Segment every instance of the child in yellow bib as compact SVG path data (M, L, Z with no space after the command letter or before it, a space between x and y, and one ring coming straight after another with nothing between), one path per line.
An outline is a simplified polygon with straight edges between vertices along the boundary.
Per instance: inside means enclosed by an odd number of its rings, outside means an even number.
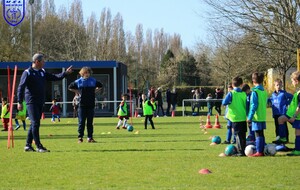
M264 130L266 129L267 101L268 96L267 92L264 88L263 85L264 75L265 74L256 72L252 74L252 81L254 86L251 93L250 104L250 109L247 118L247 123L251 122L252 129L255 133L255 137L256 151L258 151L250 156L254 157L259 157L264 156L264 151L265 141Z
M22 110L17 110L17 112L15 118L16 127L15 130L18 130L20 127L18 120L21 120L22 121L24 130L26 130L26 115L27 109L26 102L24 101L22 102L23 108Z
M121 125L123 129L126 129L127 120L129 119L128 115L129 115L127 102L126 101L128 96L127 94L123 94L122 96L122 100L119 106L118 113L118 115L117 113L119 119L118 123L116 127L116 129L120 129L120 127ZM123 124L122 126L122 122L123 120Z
M245 156L244 149L245 151L246 143L246 134L247 130L246 115L246 101L247 97L246 93L242 91L240 87L243 83L243 82L242 78L238 77L234 77L232 81L233 90L229 92L223 100L222 103L224 106L228 106L228 109L226 114L226 118L231 121L232 126L236 140L237 148L238 151L237 156Z
M153 113L156 109L156 105L153 98L152 100L153 101L151 101L147 99L145 94L142 94L142 98L143 100L142 104L143 108L143 114L145 117L144 126L146 130L147 128L148 119L152 127L152 129L155 129L154 124L152 119L153 117Z
M1 117L3 125L3 130L1 131L8 131L8 125L10 116L10 112L9 107L7 102L7 98L3 97L5 98L2 98L2 106Z
M284 126L284 122L288 121L289 122L291 123L293 128L295 128L295 150L290 153L286 155L291 156L300 156L300 89L299 91L300 83L300 71L296 71L291 74L291 80L294 87L298 89L298 90L294 95L292 100L286 113L286 115L283 115L278 118L279 128L285 127ZM287 140L281 135L279 140L283 142L283 143Z

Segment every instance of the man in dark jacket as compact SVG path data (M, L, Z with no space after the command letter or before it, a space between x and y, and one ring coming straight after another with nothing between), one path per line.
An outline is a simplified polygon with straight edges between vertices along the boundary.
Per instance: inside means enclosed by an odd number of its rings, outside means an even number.
M155 95L155 100L157 101L157 105L158 105L156 113L158 117L159 116L159 112L161 108L162 114L163 117L165 115L163 107L163 102L161 90L162 89L158 88Z
M221 115L221 109L222 101L224 94L223 89L222 91L219 87L218 89L217 87L215 95L215 99L220 99L220 101L215 102L215 109L218 113L218 115Z
M171 101L171 91L168 89L167 88L166 95L167 106L166 115L169 116L170 115Z
M30 119L31 124L28 133L26 141L26 145L24 149L26 152L30 152L35 151L32 146L32 141L34 140L37 147L37 152L50 152L41 144L40 139L39 131L40 125L40 121L45 101L45 87L46 81L53 81L62 80L66 76L72 72L72 66L66 69L66 71L59 74L51 74L47 72L43 68L45 63L43 54L38 53L33 56L33 61L32 66L25 70L22 75L20 81L18 88L17 94L17 98L18 104L17 106L18 110L23 110L22 101L23 103L24 98L26 102L28 115Z

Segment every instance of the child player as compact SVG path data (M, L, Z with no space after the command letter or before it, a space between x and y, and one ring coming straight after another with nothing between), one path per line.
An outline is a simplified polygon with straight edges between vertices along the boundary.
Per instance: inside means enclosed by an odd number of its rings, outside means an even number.
M152 102L147 99L145 94L142 94L142 98L143 100L142 104L143 108L143 114L145 117L144 125L145 129L147 129L147 125L148 121L148 119L152 127L152 129L155 129L154 124L152 119L153 117L153 113L156 109L153 104ZM152 101L154 102L154 98Z
M256 146L256 153L251 155L253 157L257 157L264 156L264 150L265 142L264 131L266 128L266 121L267 101L268 95L262 84L264 79L264 75L265 74L256 72L252 74L252 80L254 87L251 94L250 101L250 108L247 120L247 122L252 122L252 129L255 133L256 138L255 142Z
M94 116L95 100L95 93L99 91L102 87L103 86L101 82L97 81L94 77L91 76L93 72L91 68L86 66L83 66L79 72L79 73L81 77L73 82L69 85L69 90L73 92L78 94L80 97L78 107L78 143L82 143L85 129L85 124L87 127L87 142L89 143L93 143L97 142L93 139L94 128L93 123Z
M251 90L249 85L247 84L243 84L242 87L242 91L243 91L247 94L246 109L246 113L248 116L250 108L250 104ZM252 122L248 122L247 125L248 123L248 128L249 130L247 138L246 137L247 144L249 143L251 144L255 142L255 134L253 130L252 129Z
M209 101L212 99L212 95L213 94L209 93L206 98L207 102L208 114L206 114L212 116L213 102Z
M231 143L231 139L233 131L232 126L232 122L226 117L228 112L228 106L227 104L225 111L225 118L227 121L227 125L226 140L222 143L225 144L229 144ZM229 85L228 88L228 92L231 92L233 89L232 85ZM233 142L235 145L236 141L235 136L234 137Z
M282 90L282 82L280 79L276 79L274 82L275 91L272 94L270 98L269 96L268 102L272 107L272 114L274 119L275 127L275 135L279 138L272 142L278 144L285 143L287 140L288 142L288 131L287 122L284 122L284 127L283 127L279 129L278 119L281 115L285 115L287 108L291 101L293 97L293 95L289 93L288 93L284 90ZM281 142L279 135L279 130L280 130L284 131L281 133L285 134L284 140L286 141L284 142Z
M15 118L16 127L15 130L18 130L20 127L18 120L21 120L22 121L24 130L26 130L26 116L27 108L26 103L23 99L22 106L23 104L23 109L21 110L17 110L17 112Z
M126 101L128 97L127 93L122 95L122 100L119 106L118 113L118 115L117 113L119 119L116 129L120 129L120 127L121 125L123 129L126 129L127 120L130 118L128 117L129 113L128 110L129 108ZM122 126L122 121L123 121L123 125ZM124 122L123 120L124 119Z
M300 156L300 94L300 90L298 89L299 90L295 93L286 113L286 115L283 115L278 118L279 126L279 130L280 140L282 141L286 140L284 139L285 137L284 130L281 129L285 127L283 123L289 121L295 129L295 149L290 153L286 155L291 156ZM296 71L291 74L291 80L294 87L299 88L300 84L300 72Z
M237 150L238 151L237 156L245 156L244 149L245 151L246 143L246 134L247 130L246 115L246 100L247 96L245 92L242 91L240 87L243 83L243 82L242 78L238 77L234 77L232 81L233 90L227 94L225 98L222 103L224 106L228 105L228 108L227 117L232 123L232 127L234 131L234 134L236 138Z
M8 126L10 115L9 106L7 102L7 98L5 97L3 98L2 99L2 104L1 117L3 125L4 130L3 128L2 131L8 131Z
M61 107L57 104L57 100L55 99L53 99L52 102L52 107L51 105L50 110L52 113L52 117L51 121L54 122L55 122L55 118L57 118L60 123L60 115Z
M157 110L157 106L158 108L156 101L154 100L156 99L152 97L150 100L151 104L152 104L154 109L154 114Z

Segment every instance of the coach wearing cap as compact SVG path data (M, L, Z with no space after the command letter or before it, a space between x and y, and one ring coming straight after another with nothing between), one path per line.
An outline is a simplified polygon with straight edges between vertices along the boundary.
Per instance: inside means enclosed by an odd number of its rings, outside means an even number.
M40 53L36 53L33 57L33 61L31 66L23 72L20 81L17 92L18 110L22 110L23 109L22 105L22 101L25 99L27 105L27 109L28 113L31 123L28 133L26 141L25 152L31 152L35 151L32 145L33 140L34 140L37 148L36 152L51 152L41 145L39 132L40 126L40 121L45 100L45 81L54 81L61 80L68 74L72 73L72 66L66 69L66 71L59 74L53 74L49 73L43 68L45 63L44 59L44 55Z

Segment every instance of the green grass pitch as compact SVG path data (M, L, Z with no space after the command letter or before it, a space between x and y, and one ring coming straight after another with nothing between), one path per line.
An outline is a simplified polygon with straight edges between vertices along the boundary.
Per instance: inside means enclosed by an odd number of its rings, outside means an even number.
M154 118L156 130L148 126L148 130L144 130L143 123L144 118L133 118L134 131L120 130L115 129L118 118L94 118L94 137L97 143L87 143L85 138L82 144L77 144L77 120L72 118L62 118L60 123L52 123L50 117L42 121L40 132L43 145L52 151L47 153L23 152L27 133L21 127L18 131L14 131L14 148L7 149L7 132L0 132L0 176L1 182L0 189L114 189L226 189L300 189L300 183L299 177L300 171L300 157L288 157L283 154L277 154L273 157L262 157L258 158L244 157L221 157L217 156L227 147L223 144L211 146L210 136L219 135L224 142L226 131L226 123L223 117L220 117L221 129L208 129L206 135L199 127L199 116L193 117L164 117ZM267 144L275 139L273 119L268 115L267 126L265 133ZM294 130L289 126L291 144L286 145L292 148L294 147ZM201 168L207 168L213 173L205 175L197 173ZM201 116L205 124L206 117ZM214 125L214 115L211 121Z

